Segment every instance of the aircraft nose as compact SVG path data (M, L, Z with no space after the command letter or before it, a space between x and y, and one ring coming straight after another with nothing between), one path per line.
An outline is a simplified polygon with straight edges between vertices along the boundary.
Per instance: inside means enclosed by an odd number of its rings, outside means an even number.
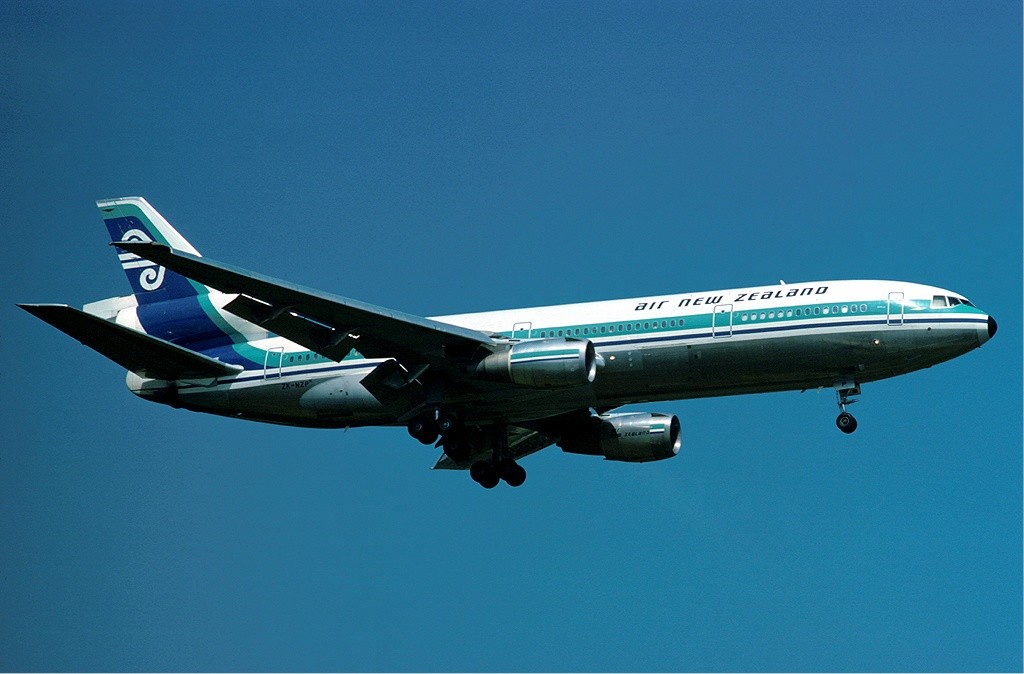
M992 316L988 316L988 335L990 340L996 333L998 328L997 324L995 320Z

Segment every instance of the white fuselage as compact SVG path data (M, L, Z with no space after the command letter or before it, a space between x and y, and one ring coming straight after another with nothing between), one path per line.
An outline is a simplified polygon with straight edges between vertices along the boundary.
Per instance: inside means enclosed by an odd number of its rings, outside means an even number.
M445 404L458 408L467 422L539 418L571 408L608 409L637 402L836 386L848 381L859 384L916 370L953 358L983 344L992 335L988 316L956 293L931 286L895 281L823 281L443 316L433 320L501 336L509 341L572 337L594 343L600 365L593 384L557 389L476 386L446 392ZM212 293L212 307L247 340L232 346L254 364L238 374L212 383L165 382L128 375L128 387L141 396L194 410L284 424L329 427L398 423L402 410L380 402L359 382L383 360L365 358L354 352L336 363L220 309L235 296ZM117 322L140 329L131 306L118 308Z

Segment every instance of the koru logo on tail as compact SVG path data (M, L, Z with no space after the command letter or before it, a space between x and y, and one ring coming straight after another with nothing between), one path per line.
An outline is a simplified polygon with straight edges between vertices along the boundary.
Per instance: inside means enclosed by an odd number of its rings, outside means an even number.
M123 269L127 271L133 269L140 269L139 284L144 290L151 291L160 288L164 280L165 268L130 252L121 252L119 256ZM139 229L131 229L123 234L121 241L126 242L151 242L152 238L144 231Z

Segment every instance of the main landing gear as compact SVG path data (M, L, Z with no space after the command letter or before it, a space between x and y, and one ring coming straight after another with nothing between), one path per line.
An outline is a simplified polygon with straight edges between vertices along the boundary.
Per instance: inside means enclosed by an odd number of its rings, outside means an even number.
M486 489L492 489L501 481L505 481L510 487L519 487L526 481L526 471L515 461L508 448L508 427L503 424L494 424L481 430L481 444L476 446L486 449L490 445L492 455L490 460L477 460L470 468L470 475L472 479Z
M836 382L835 388L837 392L838 402L840 413L836 419L836 424L840 431L846 434L852 434L857 428L857 422L854 416L847 411L847 405L852 404L857 401L851 397L861 394L860 386L851 380Z
M519 487L526 481L526 470L513 460L507 458L496 461L489 461L483 460L475 462L470 469L470 475L472 479L486 489L493 489L502 479L511 487Z
M409 434L424 444L438 444L452 461L463 465L474 455L491 448L491 459L475 461L470 468L470 477L484 488L493 489L501 480L513 487L521 486L526 481L526 471L508 454L508 428L501 423L478 428L465 426L455 417L435 409L411 420L407 426Z
M409 434L423 444L428 445L437 443L439 439L446 455L456 462L462 462L468 459L471 454L470 434L460 425L455 417L436 410L432 410L414 418L409 422L407 427Z

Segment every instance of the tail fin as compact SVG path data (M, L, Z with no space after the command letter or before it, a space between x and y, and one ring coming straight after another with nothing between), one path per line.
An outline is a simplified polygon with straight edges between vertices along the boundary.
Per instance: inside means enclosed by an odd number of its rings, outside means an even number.
M199 256L198 251L183 237L142 197L124 197L116 199L98 201L97 204L113 242L128 241L155 241L164 243L178 250ZM131 253L118 250L118 256L139 305L209 293L209 288Z

